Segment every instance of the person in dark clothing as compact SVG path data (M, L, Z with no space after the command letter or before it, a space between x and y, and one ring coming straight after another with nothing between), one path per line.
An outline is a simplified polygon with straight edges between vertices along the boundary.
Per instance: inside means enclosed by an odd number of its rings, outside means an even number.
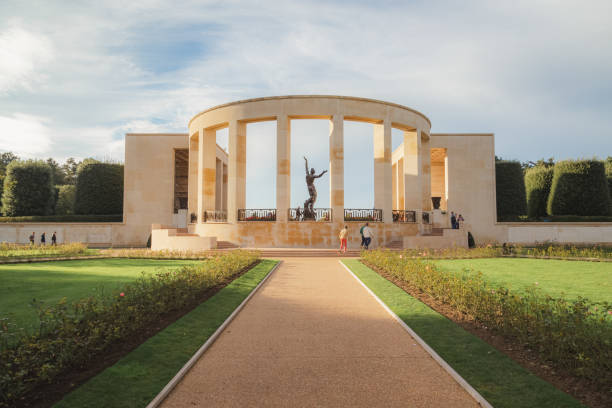
M456 229L457 227L457 220L454 212L451 212L451 219L450 217L451 227L452 229Z
M364 229L365 228L367 224L365 224L360 228L361 242L360 247L363 248L365 247L365 238L363 233Z
M45 233L44 231L41 235L40 241L41 243L41 245L45 245L46 240Z
M34 245L35 238L35 234L33 231L32 233L29 237L30 245Z
M52 242L52 246L56 246L57 244L57 238L55 230L52 235L52 239L51 237Z

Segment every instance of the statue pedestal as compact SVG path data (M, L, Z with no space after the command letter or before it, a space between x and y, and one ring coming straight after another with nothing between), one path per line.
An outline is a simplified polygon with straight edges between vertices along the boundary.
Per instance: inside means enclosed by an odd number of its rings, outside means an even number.
M451 228L450 221L450 217L448 213L444 214L443 215L442 210L438 209L437 210L433 210L433 220L432 220L434 229L435 228Z

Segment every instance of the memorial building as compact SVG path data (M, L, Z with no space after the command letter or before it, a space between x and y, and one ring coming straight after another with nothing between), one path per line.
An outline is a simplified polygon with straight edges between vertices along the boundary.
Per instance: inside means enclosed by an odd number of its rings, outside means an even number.
M204 249L221 247L278 248L337 248L338 232L344 225L349 225L349 247L358 248L360 242L359 227L368 221L375 234L377 246L404 247L432 247L467 246L468 231L483 241L495 241L495 209L494 134L440 134L431 132L432 122L421 112L393 103L356 97L308 95L269 97L238 101L210 108L199 113L190 120L187 134L127 134L125 148L124 234L123 241L145 242L150 235L153 249ZM329 122L329 167L325 177L329 177L330 203L316 202L313 210L290 208L291 189L303 195L306 185L291 186L291 122L302 119L319 119ZM262 121L276 121L276 209L246 208L246 156L247 124ZM355 209L344 198L344 181L349 175L344 172L345 143L351 143L344 136L344 121L366 122L373 125L374 209ZM228 152L216 144L216 131L228 127ZM403 143L392 152L391 135L393 127L403 132ZM460 229L451 229L450 211L462 214L465 222Z

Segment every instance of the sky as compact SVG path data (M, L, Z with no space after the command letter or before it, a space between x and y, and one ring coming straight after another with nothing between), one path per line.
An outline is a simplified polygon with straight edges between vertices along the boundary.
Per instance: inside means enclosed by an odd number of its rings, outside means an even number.
M187 132L188 119L206 108L236 100L266 96L300 94L326 94L355 96L384 100L408 106L425 114L432 122L432 132L494 132L497 155L507 159L529 160L604 157L612 154L612 3L608 0L570 1L264 1L53 1L3 0L0 4L0 151L11 151L25 158L54 158L60 162L69 157L123 160L125 132ZM372 130L369 124L345 124L345 181L346 207L373 208ZM266 123L249 125L247 147L247 206L251 208L274 208L274 125ZM323 121L304 120L292 124L292 204L297 205L307 199L303 176L303 154L319 172L327 167L328 124ZM329 179L324 177L318 181L319 207L329 207ZM221 145L228 138L219 131ZM394 135L394 147L402 139Z

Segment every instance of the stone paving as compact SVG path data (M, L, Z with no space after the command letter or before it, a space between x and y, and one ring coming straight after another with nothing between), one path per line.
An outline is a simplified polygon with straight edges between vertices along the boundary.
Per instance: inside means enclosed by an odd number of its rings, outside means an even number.
M413 339L339 263L337 259L330 258L286 259L172 392L163 403L162 407L259 406L386 406L435 407L467 407L478 406L476 401L416 343Z

